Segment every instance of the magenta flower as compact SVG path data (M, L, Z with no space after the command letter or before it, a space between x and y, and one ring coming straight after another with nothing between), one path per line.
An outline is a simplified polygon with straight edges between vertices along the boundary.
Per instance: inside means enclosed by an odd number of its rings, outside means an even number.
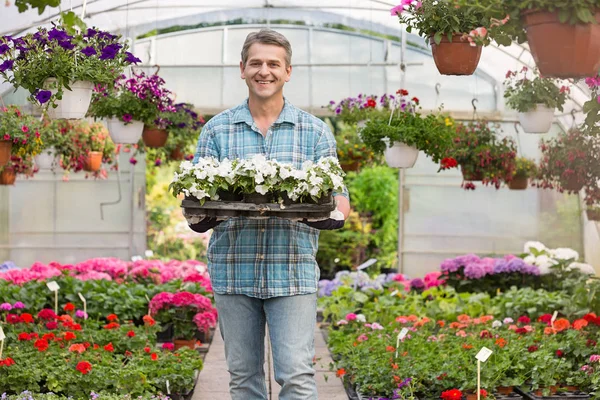
M165 343L162 345L162 349L170 351L174 351L175 348L173 343Z
M10 303L3 303L1 304L0 305L0 310L4 311L8 311L12 310L13 307L12 306Z
M23 303L19 301L18 301L14 303L13 308L16 309L22 309L26 308L24 304L25 303Z
M122 118L125 123L128 123L132 121L132 115L127 113L123 115Z

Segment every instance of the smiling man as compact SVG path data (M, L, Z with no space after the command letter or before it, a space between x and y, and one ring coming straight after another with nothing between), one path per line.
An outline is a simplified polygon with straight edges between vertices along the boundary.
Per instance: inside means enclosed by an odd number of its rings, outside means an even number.
M265 325L268 325L273 352L275 379L281 386L279 400L313 400L318 399L313 366L317 292L319 269L315 258L318 245L319 230L342 228L344 220L330 219L313 222L302 222L273 217L266 219L252 219L239 217L220 222L210 219L189 226L195 231L202 232L214 227L208 249L208 264L230 376L230 392L233 400L267 400L264 366ZM238 106L218 114L206 124L199 138L194 164L201 157L244 159L257 154L301 168L304 161L316 161L323 157L336 157L335 139L325 122L291 105L283 96L283 86L292 78L291 45L284 36L272 30L262 30L248 35L242 49L240 66L241 78L246 82L249 92L248 99ZM342 193L334 193L338 210L346 219L351 209L346 190Z

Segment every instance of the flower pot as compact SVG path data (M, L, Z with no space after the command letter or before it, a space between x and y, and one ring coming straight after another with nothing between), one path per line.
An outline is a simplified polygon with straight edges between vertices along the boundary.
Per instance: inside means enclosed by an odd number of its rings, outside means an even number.
M531 53L541 74L546 77L567 78L582 78L596 76L600 67L600 24L580 24L560 23L558 12L551 12L540 10L531 10L522 13L521 18L527 35L527 39ZM600 11L596 11L595 16L596 21L600 23Z
M185 158L185 154L183 152L180 147L178 147L176 148L170 152L169 157L171 160L180 161L184 159Z
M360 163L358 160L354 160L356 161L353 161L345 163L340 163L340 167L341 167L343 171L347 172L354 171L358 171L360 167Z
M496 388L496 392L503 395L507 396L513 393L513 386L500 386Z
M0 185L14 185L14 184L16 180L16 173L13 169L9 168L5 168L0 174Z
M468 173L464 171L461 166L461 172L463 176L463 180L468 181L482 181L483 179L483 172L481 171L477 171L473 173Z
M174 342L174 347L175 351L183 347L187 347L193 350L195 349L196 340L194 339L190 340L180 339L175 339Z
M400 142L394 142L392 146L390 146L388 141L388 146L384 153L385 159L388 165L389 166L395 168L412 168L416 162L419 154L419 150L413 147Z
M94 85L92 82L84 81L77 81L70 84L71 90L64 88L63 91L63 96L61 100L56 100L57 108L49 106L47 110L49 116L53 119L81 119L85 117L89 107L92 95ZM56 81L53 77L44 81L47 88L51 83ZM57 89L50 88L50 90L53 94L57 92Z
M261 204L270 203L271 201L272 195L268 194L263 195L259 193L248 193L243 195L243 202L248 203Z
M528 178L525 176L515 176L509 183L508 181L508 186L510 190L525 190L528 186Z
M560 187L564 190L569 192L573 192L577 193L580 192L584 185L584 184L578 181L577 179L572 178L570 179L561 179L560 183Z
M588 210L590 209L586 210L587 219L593 221L600 221L600 210Z
M159 148L165 145L168 138L168 132L164 129L159 129L152 127L153 128L145 126L143 130L142 138L146 146L152 148Z
M539 397L542 397L545 389L549 389L551 395L556 393L558 388L558 386L553 386L555 385L548 387L541 387L538 389L534 391L534 394Z
M226 190L218 189L217 193L219 196L219 200L224 201L237 201L239 202L244 200L244 194L238 191Z
M173 342L174 333L173 326L172 324L167 324L162 331L158 332L157 333L157 342L165 343L166 342Z
M11 155L12 145L12 141L8 140L0 140L0 167L6 165L10 159Z
M551 128L554 117L554 109L551 109L542 104L538 104L535 110L533 111L518 114L519 121L524 131L528 133L547 133Z
M429 38L432 49L433 58L440 74L445 75L472 75L475 71L478 65L481 56L482 46L471 46L469 42L461 40L461 35L453 35L452 42L448 41L448 37L444 35L439 45L435 43L433 36Z
M84 162L84 170L90 172L95 172L99 170L100 170L102 162L102 157L103 153L101 152L96 151L92 151L88 153Z
M144 128L144 124L139 121L133 121L128 124L121 120L113 117L107 120L107 126L110 136L114 143L129 144L137 144L142 134Z
M53 146L43 150L40 154L39 154L34 157L35 164L39 167L40 170L48 170L53 168L53 166L58 164L56 148Z

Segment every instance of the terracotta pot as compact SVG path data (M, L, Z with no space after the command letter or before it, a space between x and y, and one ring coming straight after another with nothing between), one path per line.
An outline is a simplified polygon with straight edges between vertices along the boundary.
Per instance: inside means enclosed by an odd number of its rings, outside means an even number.
M169 154L169 158L176 161L180 161L184 159L185 156L181 149L178 147L177 147Z
M177 350L183 347L187 347L191 349L195 349L196 340L195 339L189 340L179 339L175 339L174 342L174 349Z
M512 190L525 190L528 186L528 178L524 176L515 176L508 184L509 189Z
M6 165L10 159L11 155L12 145L12 141L6 140L0 140L0 167Z
M445 75L472 75L475 71L478 65L481 56L482 46L471 46L468 41L461 40L461 35L453 35L452 42L448 41L448 37L444 35L439 45L436 44L432 36L430 40L434 60L440 74Z
M560 185L565 191L574 192L580 192L583 187L583 183L578 182L576 179L569 179L565 180L561 180Z
M496 392L503 395L510 395L513 391L513 386L500 386L496 388Z
M588 220L595 221L600 221L600 210L586 210L586 212Z
M142 136L143 141L147 147L154 148L159 148L165 145L168 138L168 132L164 129L159 129L152 127L144 127L143 131Z
M579 391L579 387L577 386L565 386L560 388L570 392L577 392ZM599 215L600 217L600 214Z
M102 162L102 154L104 153L97 151L91 151L87 156L84 163L84 170L90 172L95 172L99 170L100 170Z
M533 57L540 72L544 77L569 78L583 78L597 75L600 66L600 10L595 12L595 19L599 24L578 24L560 23L558 13L539 10L531 10L522 13L521 18L527 34L528 43Z
M353 162L341 163L340 165L343 171L347 172L352 171L358 171L360 167L360 162L358 161L351 161Z
M543 391L547 388L542 387L536 390L535 390L534 394L539 397L542 397L543 395ZM558 386L552 386L548 387L549 390L551 395L556 393L558 388Z
M14 184L16 180L16 172L12 169L8 169L8 168L3 170L0 174L0 185L14 185Z

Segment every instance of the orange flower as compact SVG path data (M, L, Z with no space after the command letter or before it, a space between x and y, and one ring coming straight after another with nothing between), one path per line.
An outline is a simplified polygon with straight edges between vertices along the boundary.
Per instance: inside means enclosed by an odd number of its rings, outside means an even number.
M464 344L462 345L463 349L464 349L468 350L473 348L473 345L469 344Z
M479 318L482 322L483 323L489 322L490 321L494 319L494 317L490 315L485 315Z
M422 318L422 319L414 323L413 327L420 327L431 321L429 318L425 317Z
M112 322L118 320L118 319L117 315L113 314L111 314L106 317L106 319L110 322Z
M386 351L389 352L394 352L396 350L395 347L391 346L386 346Z
M149 326L151 326L155 325L155 320L149 315L145 315L143 318L144 323Z
M503 338L498 338L495 342L495 344L501 348L505 347L507 343L507 341Z
M401 380L401 378L395 375L394 374L393 378L396 383L400 382Z
M440 321L437 321L437 325L439 325L442 329L445 326L446 322L442 320L438 320Z
M340 378L344 376L346 373L345 369L343 368L341 368L337 370L336 375L336 376Z
M466 332L463 330L459 330L458 332L457 330L456 336L465 337L467 336Z
M67 314L66 314L58 317L59 320L63 322L73 322L73 320L71 316Z
M395 363L391 363L392 369L397 369L400 367Z
M571 325L568 319L562 318L555 320L553 328L557 330L555 331L559 332L563 331L569 328L570 328Z
M546 335L556 334L556 330L551 327L545 327L544 332L545 336Z
M81 355L84 351L85 353L86 347L82 344L74 344L70 346L68 350L71 352L77 352Z
M584 319L578 319L573 322L573 328L576 330L580 330L587 326L588 324L588 322Z
M408 318L408 321L412 322L416 322L418 319L419 318L415 315L410 315L406 318Z
M462 314L457 316L457 321L461 322L462 323L468 323L472 320L471 319L468 315L464 314Z
M409 354L407 353L409 352L405 351L404 352L400 354L404 357L405 357Z

